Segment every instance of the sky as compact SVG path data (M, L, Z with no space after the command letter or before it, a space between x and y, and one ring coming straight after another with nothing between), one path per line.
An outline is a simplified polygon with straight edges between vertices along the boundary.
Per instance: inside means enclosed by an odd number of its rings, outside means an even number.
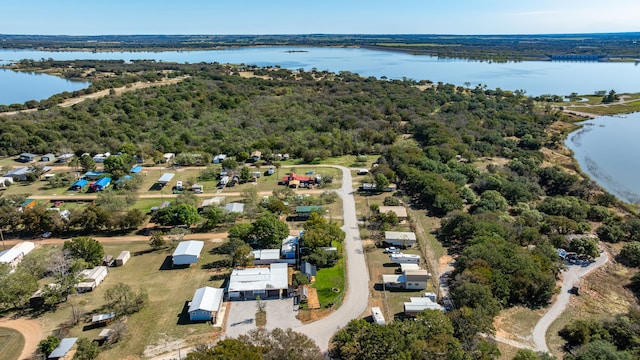
M269 0L102 0L37 0L21 1L4 1L0 8L0 34L90 35L155 34L356 34L550 34L571 33L640 32L640 0L385 0L321 0L317 1Z

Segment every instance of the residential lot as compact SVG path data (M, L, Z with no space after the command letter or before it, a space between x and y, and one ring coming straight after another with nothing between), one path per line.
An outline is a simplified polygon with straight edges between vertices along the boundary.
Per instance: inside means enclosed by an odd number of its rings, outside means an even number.
M257 310L257 301L253 300L235 301L228 303L227 308L228 315L226 325L225 336L230 337L236 337L256 328L255 317ZM285 298L281 299L273 299L261 300L266 306L267 321L265 327L268 329L280 328L285 329L290 328L294 328L303 324L295 318L296 312L294 311L293 298Z

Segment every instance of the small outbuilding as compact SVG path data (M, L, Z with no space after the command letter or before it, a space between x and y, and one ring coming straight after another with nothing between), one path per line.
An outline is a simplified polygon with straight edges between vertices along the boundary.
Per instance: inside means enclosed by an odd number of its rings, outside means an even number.
M203 200L201 206L203 208L210 206L218 206L225 202L225 197L223 197L217 196L219 197L215 197L208 199Z
M40 161L43 162L52 162L56 161L56 157L54 154L50 153L48 154L44 154L46 155L41 156Z
M437 303L433 301L428 297L410 297L410 302L404 302L404 311L405 315L411 316L415 316L419 313L425 310L430 310L445 311L444 307Z
M380 308L378 307L372 307L371 310L371 315L374 323L375 323L379 325L386 325L386 321L382 312Z
M58 346L51 352L47 358L49 360L58 360L69 359L73 356L70 353L77 342L78 338L63 338Z
M190 321L210 321L215 322L218 311L219 312L222 305L224 294L224 289L208 287L203 287L196 290L192 300L189 304L189 308L188 310Z
M86 292L91 291L97 287L104 280L108 274L108 268L105 266L98 266L92 269L87 269L80 272L80 277L83 280L75 286L78 292Z
M72 191L82 191L88 184L88 180L84 179L79 179L71 185L69 189Z
M36 159L37 155L29 153L21 153L18 157L17 161L20 162L27 163L32 162Z
M297 217L300 219L306 219L310 217L312 212L315 212L322 213L324 207L320 206L296 206L295 212Z
M407 220L408 217L406 208L403 206L379 206L378 210L380 214L386 214L389 212L391 212L395 214L399 221L403 221Z
M172 256L172 261L174 266L180 266L189 265L197 263L200 257L200 254L204 246L204 241L191 240L189 241L184 241L179 243L177 247Z
M237 213L241 214L245 212L244 211L245 204L241 203L234 202L227 204L224 206L224 210L230 213Z
M164 186L165 185L169 183L173 178L176 175L173 173L165 173L158 179L157 183L158 183Z
M122 251L115 260L115 266L123 266L127 263L130 258L130 252L128 251Z
M111 183L111 178L109 177L103 177L98 180L92 184L90 186L90 190L96 192L105 190Z

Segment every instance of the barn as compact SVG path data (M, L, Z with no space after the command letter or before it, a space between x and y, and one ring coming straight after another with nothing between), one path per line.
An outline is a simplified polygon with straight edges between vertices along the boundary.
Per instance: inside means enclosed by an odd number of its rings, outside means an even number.
M203 287L196 290L192 300L189 304L189 308L188 310L190 321L210 321L215 322L215 318L221 307L224 295L224 289L208 287Z
M204 241L190 240L192 241L184 241L179 243L177 247L172 256L173 266L178 266L189 265L197 263L200 257L200 254L204 246Z

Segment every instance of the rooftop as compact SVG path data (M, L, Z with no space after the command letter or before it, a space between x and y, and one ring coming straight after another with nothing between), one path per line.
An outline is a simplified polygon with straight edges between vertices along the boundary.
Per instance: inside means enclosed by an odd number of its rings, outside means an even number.
M191 240L189 241L183 241L179 243L174 252L172 256L189 255L193 255L198 256L202 250L204 246L204 241Z
M199 310L214 311L218 311L224 295L224 290L220 288L203 287L196 290L194 294L193 299L190 304L188 312Z
M272 289L286 289L288 286L288 265L285 263L272 263L269 268L257 268L235 269L232 271L228 287L228 292L257 290Z

